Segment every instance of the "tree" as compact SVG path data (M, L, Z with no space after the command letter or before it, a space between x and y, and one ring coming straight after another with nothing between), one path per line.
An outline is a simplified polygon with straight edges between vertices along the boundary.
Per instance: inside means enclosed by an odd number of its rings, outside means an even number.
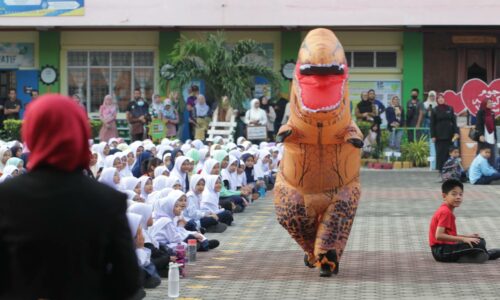
M241 110L243 101L251 96L251 89L254 85L254 76L261 76L270 81L273 96L278 95L280 88L279 76L272 69L249 58L253 56L264 56L264 51L256 41L250 39L237 41L233 46L227 43L223 31L208 35L205 41L194 40L183 37L175 46L170 56L175 69L175 80L180 87L186 86L191 80L196 79L204 80L208 94L213 95L218 102L224 96L228 96L232 107Z

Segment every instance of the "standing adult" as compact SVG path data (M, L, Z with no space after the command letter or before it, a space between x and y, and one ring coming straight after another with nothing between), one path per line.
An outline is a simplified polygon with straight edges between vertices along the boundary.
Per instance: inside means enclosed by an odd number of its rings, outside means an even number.
M228 96L223 96L220 103L218 105L213 114L213 120L215 120L219 122L229 122L231 121L231 117L234 115L234 111L232 107L231 106Z
M478 144L479 142L478 149L486 147L491 148L491 154L487 161L493 166L497 165L496 164L497 148L497 143L496 139L497 135L495 123L495 115L492 109L492 103L491 99L485 99L481 104L480 108L476 115L477 120L476 123L476 128L479 137Z
M273 141L274 139L275 132L274 131L274 122L276 118L276 114L273 107L269 104L269 100L266 96L262 96L259 98L260 104L260 108L264 110L266 112L267 120L267 125L266 123L267 131L267 135L269 140Z
M17 94L15 89L9 89L9 93L8 98L4 103L4 119L7 120L19 120L19 114L21 107L21 101L17 98Z
M260 107L260 101L257 99L253 99L250 103L250 109L246 111L245 118L245 124L247 125L247 129L250 126L267 126L268 121L266 112L262 109ZM261 141L259 140L254 140L255 143Z
M210 108L206 102L204 95L199 94L196 101L195 108L196 122L195 135L195 139L205 140L205 136L210 122Z
M426 128L430 128L430 122L433 109L438 105L436 101L436 97L437 95L435 91L431 90L432 91L429 91L427 99L424 103L424 115L422 123L422 127Z
M74 94L73 96L72 94L72 99L76 102L81 109L83 111L84 111L86 116L88 117L87 110L87 109L83 103L83 102L81 98L78 94Z
M416 88L411 89L411 98L408 102L407 105L406 126L412 128L420 128L422 122L425 109L422 103L418 98L419 94L419 90ZM408 131L408 142L412 142L420 137L420 132L416 129Z
M117 111L118 109L113 100L111 95L106 95L104 98L103 103L100 107L99 112L100 119L102 124L99 135L99 140L102 142L108 142L109 139L118 137L117 125L116 124Z
M162 120L165 122L167 130L167 138L175 138L177 133L177 127L176 127L179 121L179 115L175 108L174 107L171 99L165 99L164 103L164 107L161 113L162 117Z
M393 96L391 100L391 104L386 110L387 128L390 133L389 146L392 149L399 152L400 148L403 131L401 128L404 124L404 113L403 109L400 104L399 96Z
M149 112L149 106L147 102L141 97L141 93L140 89L134 89L134 100L129 103L126 114L130 127L131 141L144 140L145 130L145 126L150 119Z
M355 111L355 115L357 120L359 121L374 122L374 119L377 115L377 108L375 104L369 100L368 93L366 92L362 92L360 96L361 100L357 105Z
M154 118L162 119L162 112L164 108L164 102L158 94L155 94L153 97L153 101L151 107L151 111L150 113L153 119Z
M446 104L443 94L439 94L437 98L437 106L432 111L430 125L431 136L432 140L435 144L436 154L436 168L440 173L444 164L449 156L449 150L454 140L459 139L459 132L456 121L456 118L452 107Z
M91 137L87 118L77 104L69 98L59 95L50 94L41 97L28 106L22 130L22 137L31 151L28 167L30 173L12 179L0 185L0 287L0 299L128 299L140 290L138 263L126 216L126 196L85 176L82 171L89 166L90 155L88 141Z
M371 89L369 90L368 91L368 98L375 106L376 104L377 111L377 115L381 117L382 119L382 116L384 113L386 109L386 108L382 102L380 100L376 99L376 94L375 90Z
M274 123L274 132L278 132L284 118L286 107L288 103L288 100L282 97L280 97L280 99L275 103L273 107L276 114L276 117Z

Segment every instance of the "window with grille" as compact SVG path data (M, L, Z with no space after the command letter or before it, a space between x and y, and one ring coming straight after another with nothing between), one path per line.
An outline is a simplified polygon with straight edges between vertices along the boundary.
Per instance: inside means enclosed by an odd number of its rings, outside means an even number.
M120 111L124 113L128 104L132 97L134 89L140 89L142 94L146 99L151 100L154 90L155 75L154 70L154 51L69 51L67 54L68 78L67 82L69 95L78 94L86 103L88 112L97 112L105 96L108 94L112 95L118 105Z
M348 64L350 68L397 68L397 51L346 51L346 59Z

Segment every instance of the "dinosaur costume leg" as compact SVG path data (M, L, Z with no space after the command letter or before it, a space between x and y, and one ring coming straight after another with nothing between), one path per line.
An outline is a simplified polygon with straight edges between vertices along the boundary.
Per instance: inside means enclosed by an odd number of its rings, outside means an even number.
M304 198L298 191L286 183L281 174L278 174L274 191L275 195L275 199L274 202L278 221L289 233L304 251L308 255L309 261L313 265L315 261L314 256L314 246L316 237L317 221L317 215L315 210L306 208Z
M352 227L360 196L360 190L359 179L341 188L333 197L331 203L323 214L317 230L314 253L316 257L320 258L324 254L331 250L335 250L336 258L336 262L339 262L345 247ZM324 259L318 263L332 263ZM337 269L338 265L333 267Z

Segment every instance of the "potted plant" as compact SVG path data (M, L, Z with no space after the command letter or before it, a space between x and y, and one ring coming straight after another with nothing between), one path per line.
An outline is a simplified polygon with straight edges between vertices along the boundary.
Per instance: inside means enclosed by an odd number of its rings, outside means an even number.
M407 166L409 162L416 167L422 167L427 166L428 161L426 160L429 156L429 144L426 136L422 136L420 139L413 142L402 145L402 157L404 157L403 167Z

